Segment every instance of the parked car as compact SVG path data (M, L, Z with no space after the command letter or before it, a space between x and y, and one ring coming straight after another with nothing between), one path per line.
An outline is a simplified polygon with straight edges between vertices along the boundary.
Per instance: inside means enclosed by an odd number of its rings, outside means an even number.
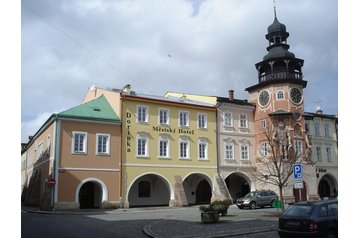
M269 206L274 207L274 201L278 199L278 197L276 193L272 191L260 190L262 191L254 191L250 192L243 197L237 199L236 204L238 208L243 209L244 207L248 207L252 209L256 209L256 207L260 207Z
M302 238L307 237L313 237L336 238L338 237L338 200L323 200L325 201L306 202L302 202L296 203L288 207L280 217L279 220L279 226L278 233L281 238L290 237L298 237Z

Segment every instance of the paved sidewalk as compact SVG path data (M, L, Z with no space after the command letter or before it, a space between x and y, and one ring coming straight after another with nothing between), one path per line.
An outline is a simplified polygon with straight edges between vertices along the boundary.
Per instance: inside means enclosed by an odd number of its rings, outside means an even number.
M44 214L65 215L81 215L99 218L110 221L114 221L142 219L148 219L148 223L144 224L142 227L144 234L153 238L159 238L170 237L175 238L204 237L208 238L213 237L223 237L256 234L268 232L276 232L278 224L278 214L274 209L240 210L233 205L229 209L228 216L221 216L218 223L205 224L200 222L200 214L197 207L176 208L164 207L160 207L120 209L84 209L68 210L42 211L37 207L22 207L22 212L28 212Z
M174 238L193 238L191 237L200 238L223 237L232 236L252 234L266 232L277 231L277 222L271 221L267 221L256 219L255 220L233 221L234 222L224 221L220 222L211 224L205 224L197 222L189 222L177 220L161 220L153 222L147 225L143 228L144 233L150 237L157 238L165 238L169 237Z

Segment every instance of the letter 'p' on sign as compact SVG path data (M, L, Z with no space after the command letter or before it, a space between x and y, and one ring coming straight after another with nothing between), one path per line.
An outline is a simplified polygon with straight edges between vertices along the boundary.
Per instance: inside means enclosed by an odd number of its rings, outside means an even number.
M293 164L293 174L294 180L302 180L302 165L300 164Z

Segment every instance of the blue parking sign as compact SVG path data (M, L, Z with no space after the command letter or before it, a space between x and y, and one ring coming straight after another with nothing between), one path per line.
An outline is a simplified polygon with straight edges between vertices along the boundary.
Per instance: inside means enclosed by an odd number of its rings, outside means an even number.
M302 180L302 165L300 164L293 164L293 176L295 180Z

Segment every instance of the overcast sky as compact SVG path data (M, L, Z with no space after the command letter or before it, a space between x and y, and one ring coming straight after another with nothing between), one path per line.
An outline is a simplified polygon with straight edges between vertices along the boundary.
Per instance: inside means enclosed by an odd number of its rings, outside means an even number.
M268 44L265 35L274 18L273 0L94 0L26 0L21 3L21 142L27 142L29 135L33 135L52 113L66 110L80 104L88 88L92 85L103 88L121 88L127 84L131 84L133 90L144 94L163 95L168 91L173 91L215 96L227 96L230 89L235 90L235 97L239 99L248 99L248 94L244 89L258 83L255 64L263 60ZM304 79L309 82L304 92L305 102L305 111L314 112L318 103L325 114L338 114L338 10L337 0L276 0L277 19L285 25L289 35L288 42L291 52L304 61L303 71Z

